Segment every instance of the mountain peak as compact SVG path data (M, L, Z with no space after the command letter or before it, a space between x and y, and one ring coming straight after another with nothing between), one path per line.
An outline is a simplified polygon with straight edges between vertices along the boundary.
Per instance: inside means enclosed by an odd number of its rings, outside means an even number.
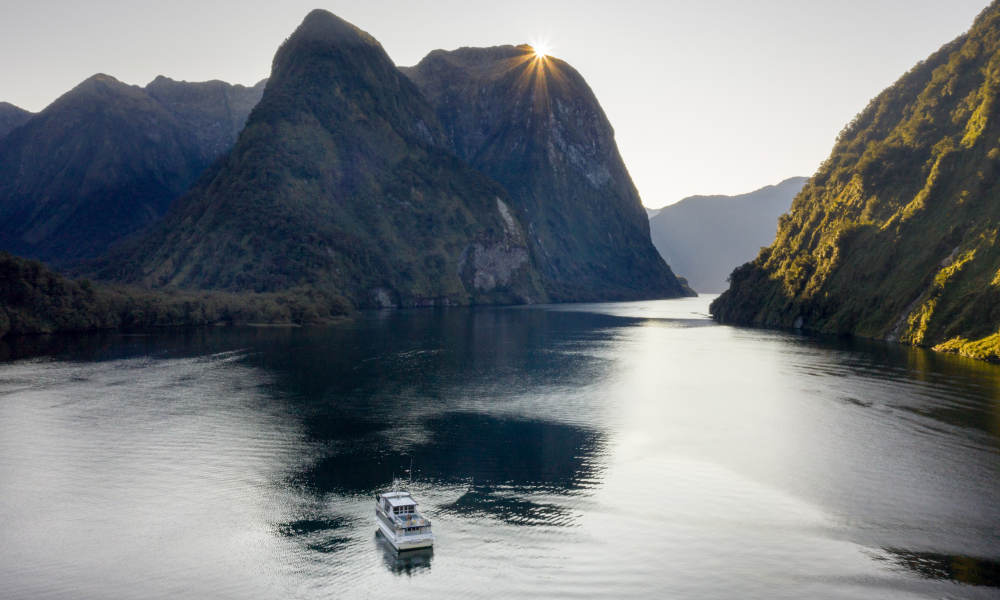
M17 114L22 115L32 115L33 113L6 101L0 101L0 112L5 113Z
M115 87L122 86L128 86L116 78L110 75L103 73L96 73L83 81L76 87L87 86L111 86Z
M142 95L141 88L127 84L109 75L102 73L97 73L84 80L57 100L53 105L59 104L67 98L74 98L98 96L102 97L110 95L122 95L131 96Z
M41 111L39 115L47 115L65 110L89 109L99 105L115 105L121 107L130 105L134 108L140 105L144 106L153 103L143 89L137 86L125 83L112 76L102 73L97 73L87 78L59 97Z
M305 18L289 39L293 40L314 41L329 43L381 46L374 37L352 24L328 11L321 9L313 9Z
M0 138L2 138L11 131L29 120L34 114L17 106L7 102L0 101Z

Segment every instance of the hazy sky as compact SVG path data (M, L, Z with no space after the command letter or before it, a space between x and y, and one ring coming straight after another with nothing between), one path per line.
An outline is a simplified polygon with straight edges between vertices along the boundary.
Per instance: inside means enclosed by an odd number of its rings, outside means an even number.
M217 79L250 84L268 75L273 53L312 7L326 8L377 37L398 65L413 65L432 49L548 41L553 54L575 66L589 82L613 124L621 151L646 206L657 207L693 194L740 194L794 175L810 175L829 152L837 133L872 97L937 48L966 31L987 0L682 0L585 2L497 0L435 1L164 0L0 1L0 98L35 112L93 73L102 72L142 86L159 74L191 81Z

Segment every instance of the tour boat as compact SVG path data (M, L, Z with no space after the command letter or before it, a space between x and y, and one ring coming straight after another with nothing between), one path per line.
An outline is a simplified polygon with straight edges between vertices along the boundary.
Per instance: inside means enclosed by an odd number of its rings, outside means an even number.
M434 542L434 536L431 530L431 523L417 511L417 504L408 491L392 491L376 495L376 519L379 529L385 538L399 551L431 547Z

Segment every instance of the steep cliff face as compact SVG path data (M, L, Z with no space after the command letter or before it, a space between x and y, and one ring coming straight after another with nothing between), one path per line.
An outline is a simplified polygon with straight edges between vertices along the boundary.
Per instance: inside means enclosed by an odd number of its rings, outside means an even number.
M801 177L794 177L746 194L734 196L692 196L661 209L649 219L653 244L673 270L684 277L694 289L701 293L719 293L726 289L728 276L734 268L753 258L763 246L767 246L774 240L778 217L788 211L795 196L808 179Z
M459 157L500 183L509 191L512 212L526 224L529 246L539 265L547 292L553 300L625 299L675 296L691 293L657 254L650 241L648 221L637 192L619 154L611 126L589 87L577 71L559 59L538 56L527 46L504 46L491 48L464 48L450 52L435 50L414 67L402 70L415 82L434 107L446 133L448 144Z
M7 102L0 102L0 141L13 129L23 124L34 114L30 112Z
M91 77L14 130L0 142L0 249L61 264L98 255L108 249L109 245L162 217L170 203L192 184L204 168L232 145L239 127L259 97L260 90L216 82L194 84L158 79L146 89L127 85L105 74Z
M453 156L434 111L411 81L402 75L373 37L329 13L316 9L278 50L264 94L232 151L212 169L148 236L120 250L106 261L100 275L149 285L267 291L303 285L339 292L358 306L403 306L489 302L534 302L546 300L520 218L510 208L505 189Z
M844 129L831 155L796 198L790 214L780 220L777 239L752 262L734 271L730 289L711 306L714 316L724 322L800 327L827 332L844 332L923 345L946 344L944 348L983 355L996 354L1000 309L1000 109L1000 5L995 2L981 14L968 33L946 46L913 69L878 97Z

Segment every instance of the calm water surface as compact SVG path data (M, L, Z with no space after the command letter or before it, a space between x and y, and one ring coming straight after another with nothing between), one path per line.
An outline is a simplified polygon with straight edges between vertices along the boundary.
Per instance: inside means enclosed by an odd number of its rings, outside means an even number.
M718 598L1000 598L1000 368L892 345L808 338L791 334L719 326L704 317L709 298L634 303L386 312L327 328L287 329L224 328L140 336L105 335L7 340L0 347L0 596L7 598L425 598L527 597ZM375 534L372 494L402 474L413 458L413 491L435 526L435 550L398 556Z

